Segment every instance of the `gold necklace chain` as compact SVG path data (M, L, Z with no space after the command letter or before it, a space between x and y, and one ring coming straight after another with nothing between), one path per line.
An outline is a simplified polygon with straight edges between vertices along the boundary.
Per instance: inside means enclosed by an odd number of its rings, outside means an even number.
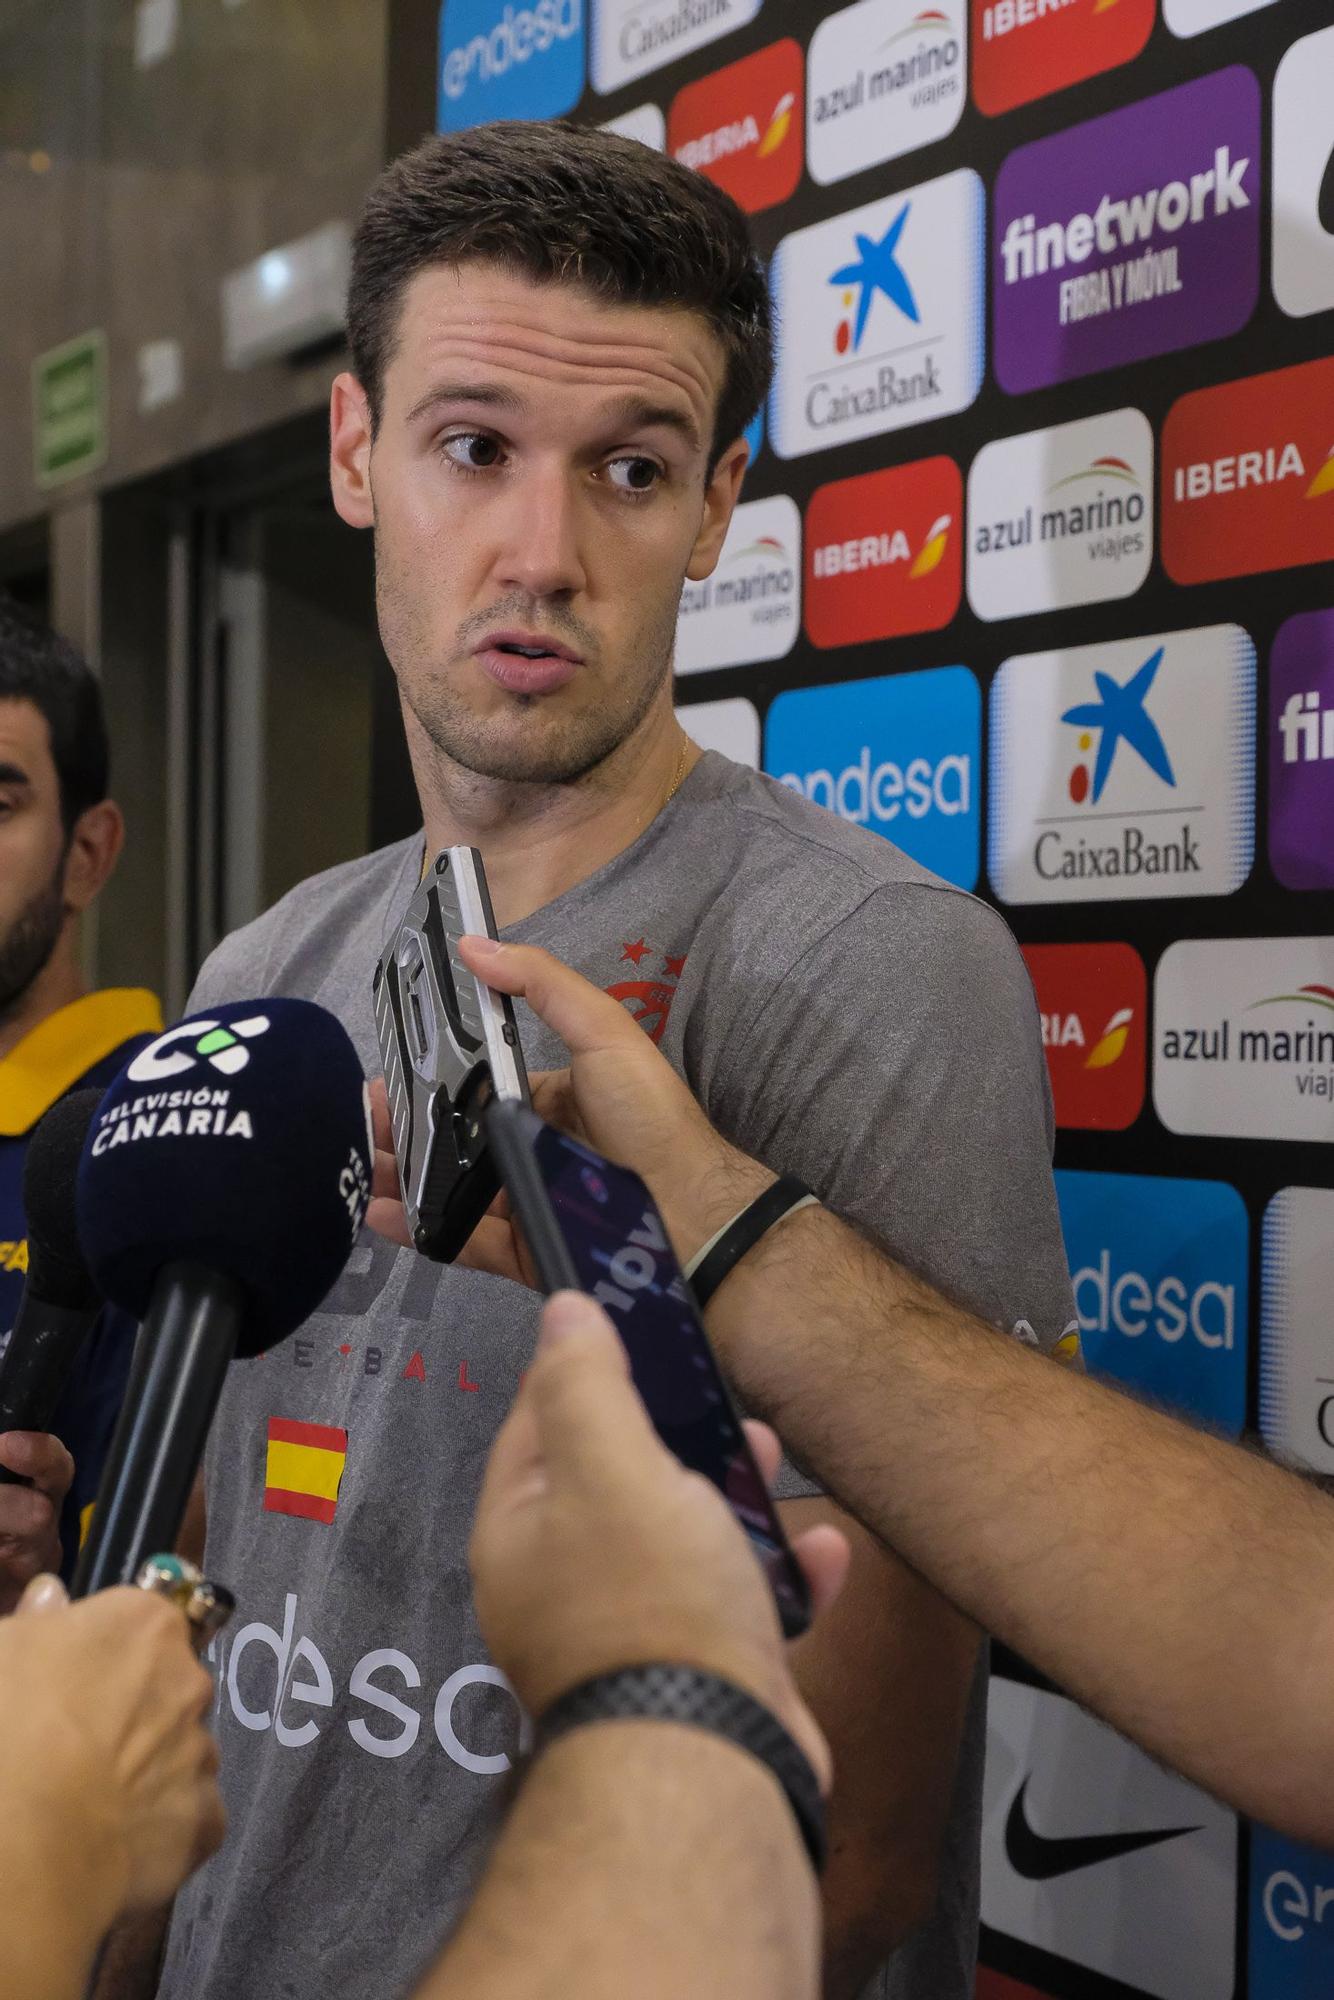
M690 748L690 739L683 734L681 748L672 782L662 802L661 811L672 799L682 783L685 773L685 768Z

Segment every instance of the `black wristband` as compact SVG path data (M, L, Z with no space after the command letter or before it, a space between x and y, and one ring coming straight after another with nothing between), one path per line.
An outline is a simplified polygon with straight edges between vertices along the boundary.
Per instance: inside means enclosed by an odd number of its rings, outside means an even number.
M537 1723L535 1752L576 1728L604 1720L665 1720L698 1728L724 1737L762 1762L785 1793L815 1871L820 1873L825 1859L825 1828L823 1803L814 1769L796 1741L768 1708L740 1687L722 1677L685 1665L655 1663L608 1672L577 1685L549 1707Z
M735 1266L768 1229L796 1207L812 1203L817 1199L796 1175L783 1175L736 1216L686 1272L695 1301L701 1311Z

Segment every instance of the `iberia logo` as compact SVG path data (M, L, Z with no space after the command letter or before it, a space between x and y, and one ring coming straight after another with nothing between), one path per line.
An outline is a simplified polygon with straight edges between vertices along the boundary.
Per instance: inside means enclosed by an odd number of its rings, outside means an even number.
M276 1417L268 1421L263 1510L331 1524L334 1520L347 1454L347 1433L344 1428Z
M963 554L959 525L963 504L962 476L954 460L943 456L871 472L821 486L813 495L806 516L805 625L813 645L833 647L940 629L951 622L960 602Z
M1154 23L1156 0L1019 0L972 0L973 96L980 110L992 117L1135 59L1146 45Z
M656 1045L660 1042L666 1029L673 999L686 963L687 953L665 954L642 937L622 944L620 956L622 964L628 963L639 976L617 979L603 989L609 996L625 1005ZM647 969L661 966L660 976L647 977Z
M804 74L801 49L795 41L786 38L682 88L673 101L668 116L667 148L673 157L722 186L744 209L754 213L789 199L802 175Z
M1134 1123L1142 1108L1145 1095L1147 983L1143 962L1131 945L1118 943L1022 947L1035 989L1058 1126L1119 1131Z
M1187 584L1334 560L1334 452L1330 412L1334 405L1334 358L1326 358L1186 394L1169 409L1162 433L1162 555L1165 568L1175 582Z

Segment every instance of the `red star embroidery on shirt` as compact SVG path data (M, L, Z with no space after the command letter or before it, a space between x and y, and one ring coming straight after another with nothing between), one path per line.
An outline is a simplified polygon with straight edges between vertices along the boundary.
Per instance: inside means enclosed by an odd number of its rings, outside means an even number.
M682 974L686 960L686 953L678 956L664 955L664 965L666 976L679 979Z
M638 941L624 944L621 956L623 962L627 961L631 962L637 967L650 948L642 936Z

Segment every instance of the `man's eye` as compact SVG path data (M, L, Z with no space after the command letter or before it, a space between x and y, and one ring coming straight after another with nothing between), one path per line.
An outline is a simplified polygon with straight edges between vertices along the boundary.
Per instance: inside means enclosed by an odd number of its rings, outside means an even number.
M451 463L466 471L482 471L500 462L501 446L497 439L487 433L458 433L443 439L442 450Z
M654 460L641 456L626 456L610 461L608 471L613 486L620 491L630 493L645 493L650 491L663 477L662 468Z

